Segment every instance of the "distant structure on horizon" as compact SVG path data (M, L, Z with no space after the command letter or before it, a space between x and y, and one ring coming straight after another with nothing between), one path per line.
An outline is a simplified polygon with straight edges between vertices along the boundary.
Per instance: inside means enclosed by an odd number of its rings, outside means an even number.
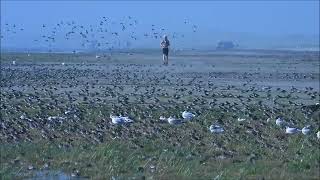
M216 48L218 50L228 50L233 49L239 46L240 45L238 45L231 41L219 41Z

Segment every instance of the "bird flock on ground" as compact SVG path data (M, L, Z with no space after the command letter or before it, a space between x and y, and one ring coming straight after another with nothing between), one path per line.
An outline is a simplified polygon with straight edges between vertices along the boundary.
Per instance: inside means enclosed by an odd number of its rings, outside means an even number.
M217 108L223 113L231 113L234 120L239 123L244 123L259 119L251 105L256 104L259 112L263 112L263 123L275 122L276 126L286 129L282 132L309 134L315 133L317 126L312 122L310 128L307 120L305 127L298 121L311 119L314 113L319 111L319 104L311 105L319 96L317 90L311 87L299 88L294 87L284 88L265 86L260 87L252 83L257 79L268 81L275 79L302 81L313 81L317 76L311 73L300 74L278 73L273 75L269 74L241 72L233 73L209 72L187 72L191 69L198 69L190 65L183 64L171 66L182 71L143 64L121 64L105 65L85 64L79 63L61 64L30 64L16 63L2 66L2 89L1 98L3 102L1 106L3 121L1 125L4 140L9 142L21 139L33 140L27 129L44 129L40 132L45 139L52 139L60 133L56 129L68 125L62 134L74 133L91 137L99 142L103 141L104 128L110 128L108 124L124 125L128 124L133 125L146 119L157 119L161 123L166 122L170 125L183 124L190 122L197 122L202 123L205 114ZM88 114L79 109L82 102L97 105L104 104L110 106L111 113L107 115L99 111L99 122L95 130L90 133L82 122ZM221 115L216 117L217 121L211 124L205 124L210 132L217 133L229 132L229 128L224 124L224 117ZM216 84L222 79L230 81L237 80L243 83L239 85L222 85ZM299 120L285 118L286 116L298 112L304 116ZM168 113L178 108L182 112L178 117L176 113ZM51 114L47 111L58 111L64 112ZM111 116L111 122L103 118ZM119 132L114 131L111 136L115 136ZM34 58L35 54L24 58ZM162 114L154 114L158 112L169 112ZM157 131L157 127L153 127L152 131ZM35 110L36 114L29 114Z

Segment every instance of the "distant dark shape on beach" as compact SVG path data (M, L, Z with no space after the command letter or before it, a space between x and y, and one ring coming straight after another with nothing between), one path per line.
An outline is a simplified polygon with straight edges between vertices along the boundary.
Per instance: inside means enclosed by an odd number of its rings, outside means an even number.
M219 41L216 48L218 50L228 50L233 49L237 47L238 47L238 45L231 41Z

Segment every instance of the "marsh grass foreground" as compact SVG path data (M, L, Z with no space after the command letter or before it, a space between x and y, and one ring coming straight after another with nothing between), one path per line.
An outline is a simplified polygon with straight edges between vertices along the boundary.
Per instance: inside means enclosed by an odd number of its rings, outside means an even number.
M167 143L152 141L146 139L143 143L143 147L137 148L128 141L112 141L99 145L94 145L90 144L74 146L71 148L60 148L50 142L24 143L17 145L8 144L1 147L2 159L2 167L1 174L4 179L9 179L20 175L24 176L33 175L34 171L26 170L29 164L33 164L34 168L37 170L44 168L45 163L50 163L49 168L53 170L62 170L71 174L78 170L81 176L96 179L101 179L115 177L121 179L127 179L134 178L141 179L145 178L168 179L174 178L185 179L239 179L246 178L259 179L263 178L268 179L317 179L319 176L318 166L319 149L310 147L311 142L302 140L303 137L294 137L289 139L287 150L284 152L273 150L262 150L262 147L254 143L244 143L236 145L232 148L242 149L233 157L225 157L223 151L218 150L211 145L211 149L207 150L196 145L188 147L182 146L168 146ZM301 141L304 141L302 146Z

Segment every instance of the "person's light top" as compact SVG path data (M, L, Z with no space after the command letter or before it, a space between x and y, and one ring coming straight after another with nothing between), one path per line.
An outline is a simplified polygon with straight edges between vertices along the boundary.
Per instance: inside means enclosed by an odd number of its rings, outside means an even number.
M167 48L171 45L170 44L169 40L162 40L161 44L160 44L162 48Z

